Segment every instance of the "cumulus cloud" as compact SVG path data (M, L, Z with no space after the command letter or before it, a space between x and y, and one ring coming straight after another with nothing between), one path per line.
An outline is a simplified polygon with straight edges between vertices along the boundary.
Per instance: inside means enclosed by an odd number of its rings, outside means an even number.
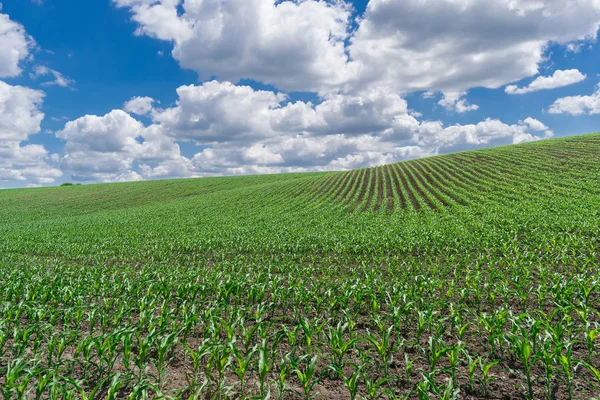
M463 91L464 92L444 92L442 99L437 103L448 110L453 110L460 114L466 113L466 112L478 110L479 106L475 104L469 104L465 98L467 93Z
M163 110L157 110L153 115L154 120L163 126L168 135L181 139L192 140L199 143L239 141L244 142L275 135L269 124L269 114L274 109L280 107L280 103L287 99L286 95L269 91L255 90L248 86L239 86L226 82L210 81L199 86L193 85L179 87L177 91L178 97L177 106Z
M103 116L88 115L66 123L64 128L56 133L57 137L66 141L64 149L65 155L60 165L63 169L71 172L74 180L85 181L117 181L136 176L131 173L134 162L161 161L179 156L179 146L171 139L162 133L159 126L146 127L127 113L121 110L114 110Z
M589 115L600 114L600 85L598 85L597 90L591 95L568 96L557 99L549 108L548 112L552 114L568 114L577 116L587 114Z
M45 115L40 111L44 96L43 92L20 86L12 86L0 80L0 181L8 181L12 180L27 181L33 184L46 184L51 183L63 174L60 170L52 166L53 162L52 158L43 146L35 144L29 144L23 145L22 142L27 141L31 135L40 132L40 124Z
M127 112L139 115L147 115L153 108L153 104L156 100L148 96L142 97L137 96L132 98L124 104L124 108L123 109Z
M566 44L595 39L600 21L600 4L594 0L549 1L525 0L460 1L448 0L407 0L403 1L371 0L348 49L351 58L361 66L359 86L381 81L401 91L436 90L444 92L468 90L473 87L497 88L509 83L537 74L539 65L544 59L545 48L549 43Z
M318 91L337 87L347 79L352 69L345 51L345 41L349 36L352 8L342 1L321 1L231 0L226 2L219 0L187 0L181 4L179 0L112 0L119 7L129 7L139 27L136 32L174 43L172 54L184 68L194 69L204 79L215 76L223 80L238 81L244 77L272 84L283 90L294 91ZM178 13L178 6L182 7L183 13Z
M530 118L513 125L489 119L473 125L444 126L441 122L419 121L411 114L404 99L388 90L377 89L353 95L331 95L316 105L309 102L290 102L286 96L272 91L258 90L225 82L212 81L199 85L182 86L177 91L179 97L175 105L166 109L151 109L152 124L146 126L123 110L114 110L103 116L88 115L68 123L56 135L66 141L62 166L73 174L75 180L111 181L129 178L135 179L265 173L340 170L382 164L462 149L538 140L549 131L541 121ZM193 142L204 148L191 157L183 156L178 143Z
M531 118L514 125L509 125L499 120L489 118L476 124L472 124L462 125L458 124L446 127L439 121L431 122L423 122L419 128L419 145L424 148L429 148L434 149L436 153L444 153L507 144L516 144L539 140L543 137L537 136L531 132L538 130L540 122Z
M26 34L24 27L20 24L11 20L8 15L0 13L0 78L13 77L19 76L22 71L19 64L29 56L31 50L34 45L34 41L30 36ZM1 10L1 2L0 4L0 12Z
M42 83L43 86L52 86L54 85L62 87L67 87L71 86L74 82L73 80L65 76L61 73L57 71L42 65L37 65L29 75L31 79L37 79L46 76L50 76L54 79Z
M352 23L355 12L349 3L339 1L210 0L112 0L119 7L128 7L138 28L135 33L173 42L172 54L182 67L195 70L202 80L213 76L234 82L247 78L271 84L285 91L312 91L321 93L358 92L374 86L389 87L400 93L419 91L463 92L474 87L497 88L537 74L547 46L552 42L572 49L596 38L600 17L600 5L597 0L492 0L488 1L454 0L369 0L365 14L356 19L357 28L353 30ZM456 103L456 112L466 112L477 108L459 99Z
M408 113L406 101L398 95L382 89L374 89L355 95L330 95L317 105L307 102L289 102L286 95L270 91L256 90L248 86L235 85L229 82L210 81L199 86L193 85L177 88L178 100L175 107L153 111L152 118L163 127L168 135L183 140L191 140L201 144L216 142L231 142L246 143L284 135L324 135L334 133L339 134L354 135L380 133L397 138L408 138L418 123L416 119Z
M572 69L568 70L556 70L553 75L548 77L542 76L537 78L527 86L520 88L515 85L510 85L505 88L505 92L508 94L524 94L541 90L546 90L568 86L582 81L586 79L586 75L582 74L578 69Z

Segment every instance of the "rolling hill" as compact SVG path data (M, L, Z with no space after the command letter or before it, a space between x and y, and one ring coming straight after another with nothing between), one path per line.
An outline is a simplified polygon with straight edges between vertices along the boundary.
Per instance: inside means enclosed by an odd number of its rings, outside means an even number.
M369 398L524 398L587 399L599 394L600 370L600 133L446 155L351 171L171 180L0 191L0 390L5 398L267 398L301 398L350 399L356 393Z

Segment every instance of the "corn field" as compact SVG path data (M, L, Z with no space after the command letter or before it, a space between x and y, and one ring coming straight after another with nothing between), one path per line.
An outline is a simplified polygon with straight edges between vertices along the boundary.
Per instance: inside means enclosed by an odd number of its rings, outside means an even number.
M353 171L177 180L0 191L0 394L3 399L561 399L597 399L600 392L600 133L527 144L466 152Z

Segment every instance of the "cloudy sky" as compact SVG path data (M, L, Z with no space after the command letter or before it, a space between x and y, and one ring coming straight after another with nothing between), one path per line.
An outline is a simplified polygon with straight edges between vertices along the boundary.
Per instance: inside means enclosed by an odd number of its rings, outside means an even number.
M86 183L182 177L350 169L475 148L523 142L600 130L600 46L596 43L600 21L600 0L208 0L0 0L0 188L53 185L68 181Z

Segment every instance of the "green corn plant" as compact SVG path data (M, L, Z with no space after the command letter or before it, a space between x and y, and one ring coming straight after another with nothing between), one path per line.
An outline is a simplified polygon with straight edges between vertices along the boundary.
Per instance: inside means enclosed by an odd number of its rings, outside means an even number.
M587 369L592 375L596 381L595 385L593 386L598 390L600 390L600 369L599 369L584 361L580 361L580 365L581 365Z
M13 359L8 362L5 368L3 368L4 372L4 385L0 388L0 392L6 400L13 398L13 395L17 395L24 379L28 385L30 379L28 371L29 367L29 361L22 359Z
M374 346L376 352L379 356L379 361L378 363L379 369L383 374L383 376L387 378L389 375L389 368L393 360L392 346L391 339L391 333L394 326L390 326L388 329L383 331L382 335L380 340L374 335L367 331L366 340Z
M487 397L489 393L489 384L495 380L490 374L491 368L499 363L498 359L488 363L484 363L480 357L479 360L479 365L481 374L481 378L478 378L478 381L481 387L483 395Z
M261 396L265 396L269 388L268 381L268 375L271 369L271 361L268 356L269 355L267 342L266 339L263 339L262 344L258 350L259 355L257 368L259 381L258 384L259 388L259 392Z
M153 328L144 338L139 331L135 332L138 351L134 358L134 362L138 369L138 381L142 380L142 375L146 367L149 360L150 353L151 347L158 332Z
M600 328L597 322L591 323L589 315L589 309L584 305L578 312L582 320L584 329L585 343L586 343L588 352L587 357L587 361L591 362L594 355L594 342L598 337L600 333Z
M430 374L436 369L437 365L443 356L447 354L452 351L453 347L444 345L441 339L435 338L432 336L430 336L428 349L423 349L423 353L426 360L430 368Z
M373 377L363 373L363 377L365 384L366 388L366 392L369 400L373 400L380 399L385 393L381 388L391 380L388 378L383 378L379 380L375 381Z
M487 313L483 313L479 318L479 322L483 325L487 332L488 342L491 347L491 352L490 357L493 358L497 357L498 350L501 350L500 338L502 337L505 325L508 321L508 311L502 309L488 315Z
M232 351L230 346L219 344L213 344L209 349L208 359L204 366L204 373L211 381L214 387L213 395L221 396L225 393L229 391L229 388L225 386L225 372L232 360Z
M304 370L298 368L294 370L302 386L304 397L305 400L309 400L313 398L312 392L314 388L320 381L319 377L315 376L316 370L317 357L315 354L308 362ZM308 357L306 354L304 358Z
M240 396L243 398L245 395L245 389L246 377L249 370L251 366L252 359L257 350L256 346L245 354L235 346L232 346L233 352L235 359L235 365L234 372L238 377L240 381Z
M554 376L555 366L556 351L552 341L550 338L547 338L541 342L540 348L538 352L534 357L536 359L541 363L544 369L544 379L545 383L546 395L549 400L552 400L554 396L552 385L552 381Z
M354 339L346 340L344 336L349 324L343 324L339 321L335 328L331 327L325 332L327 343L332 354L332 364L334 373L337 374L337 370L345 368L345 359L346 355L357 343L358 339Z
M414 363L417 359L410 360L408 354L405 353L404 356L405 363L404 364L404 379L407 384L409 384L412 373Z
M299 333L301 328L299 325L294 326L294 327L295 328L291 329L284 325L283 327L282 325L282 331L285 335L289 345L291 346L292 350L294 353L298 344Z
M200 344L196 350L195 350L184 344L184 347L187 355L189 356L192 363L192 373L186 372L186 380L189 387L193 390L200 386L200 382L199 381L200 377L200 373L203 365L202 364L204 357L210 354L210 349L211 345L208 339L206 339Z
M128 396L128 400L149 400L149 390L153 387L151 383L146 381L142 381L137 383L132 387L130 395ZM192 398L192 396L189 397Z
M573 356L573 342L568 342L560 346L562 347L560 349L556 354L556 360L559 366L563 376L558 377L566 384L569 399L573 399L573 389L575 377L575 369L576 365Z
M449 363L449 367L451 378L453 382L457 382L457 375L458 367L460 359L460 355L462 352L462 348L463 344L460 342L450 348L452 349L446 353Z
M125 331L121 336L122 345L123 359L123 363L126 369L126 370L130 370L131 359L132 351L132 338L135 332L135 331L131 330L129 331Z
M36 379L37 383L35 386L35 396L36 400L40 400L45 392L50 382L53 377L50 371L42 370L37 373Z
M278 400L283 400L284 396L289 390L287 387L287 380L289 375L292 371L292 367L291 362L289 358L289 354L281 359L279 367L279 375L275 383L277 388L278 394Z
M355 400L358 394L359 384L359 380L362 375L361 368L355 364L351 364L354 370L352 374L347 378L344 373L343 369L336 365L330 365L329 368L336 372L336 375L340 377L344 383L349 392L350 400Z
M122 373L116 373L110 378L110 382L108 390L106 397L106 400L114 400L118 398L118 391L127 384L127 382L120 379L122 375L120 374Z
M173 348L176 344L178 337L183 330L179 330L171 333L165 336L163 336L161 340L157 342L157 356L155 365L157 369L158 379L158 386L161 391L163 388L163 384L166 372L165 367L169 362L173 352Z
M421 391L421 394L419 394L419 398L430 398L430 391L437 397L434 398L441 400L457 400L460 393L460 388L456 387L454 383L451 379L447 382L445 386L439 385L435 382L435 378L436 372L432 373L422 373L425 380L424 382L425 384L421 388L417 387L417 392Z
M467 359L468 373L468 393L475 393L475 372L481 360L481 356L474 358L465 350L464 351Z
M529 331L517 322L514 322L517 332L509 335L507 339L512 344L512 348L515 355L520 361L523 368L523 372L519 371L514 371L515 373L525 377L527 388L527 399L533 399L533 384L532 371L535 360L534 356L535 352L532 348L532 341L531 339L535 337L537 331L533 329ZM539 325L535 321L534 326ZM535 343L535 339L533 339L533 343Z

